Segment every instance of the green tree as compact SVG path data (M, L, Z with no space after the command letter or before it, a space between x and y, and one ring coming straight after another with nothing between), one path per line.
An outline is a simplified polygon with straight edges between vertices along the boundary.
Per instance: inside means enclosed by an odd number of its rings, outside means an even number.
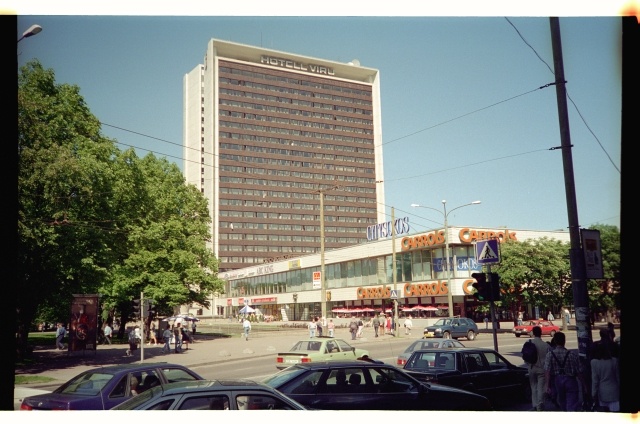
M104 260L104 254L108 247L104 233L91 223L101 222L104 212L109 206L104 196L95 195L111 192L110 159L115 151L113 142L101 136L99 122L89 111L76 86L56 84L53 71L44 69L36 60L21 68L18 80L18 216L17 285L23 289L16 292L18 351L23 352L26 346L26 335L39 308L49 310L49 317L66 321L72 293L95 293L107 273L108 265Z
M510 308L516 318L518 311L526 304L540 307L541 312L554 306L560 307L571 303L572 297L569 260L568 256L569 244L561 241L546 238L522 241L506 241L501 243L500 250L501 261L499 265L493 266L492 270L500 275L501 285L503 292L503 304Z

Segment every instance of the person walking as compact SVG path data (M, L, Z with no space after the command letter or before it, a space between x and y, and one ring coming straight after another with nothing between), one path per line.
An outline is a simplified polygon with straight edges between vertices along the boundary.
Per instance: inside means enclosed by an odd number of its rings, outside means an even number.
M335 323L334 325L333 319L329 319L329 321L327 325L329 338L330 337L334 337Z
M317 326L314 318L311 318L311 320L308 325L309 334L309 338L311 338L315 337L316 329L317 331Z
M105 337L106 342L110 345L111 345L112 332L112 328L110 327L108 323L106 323L104 328L103 333Z
M392 320L391 316L387 316L386 319L386 333L391 334L392 334Z
M562 411L576 412L580 410L580 386L582 386L583 393L589 393L585 383L582 366L577 355L565 348L566 338L564 332L557 332L554 337L556 345L554 349L550 350L546 356L544 368L545 370L545 392L551 394L552 390L550 386L553 382L559 406Z
M163 337L164 345L162 349L162 353L169 353L171 352L171 348L170 344L172 336L172 332L170 328L167 327L164 331L163 333Z
M317 337L322 337L323 333L323 328L321 320L317 317L315 318L316 326Z
M352 317L349 325L349 329L351 334L351 340L356 340L356 338L358 327L357 322L355 317Z
M357 333L356 337L361 339L364 326L364 324L362 320L362 317L359 317L357 321L357 327L358 325Z
M56 345L59 350L64 350L65 348L63 341L65 336L66 336L66 329L61 322L57 323L56 336Z
M378 337L379 335L380 320L379 319L376 315L373 319L373 323L372 324L374 329L375 335L375 337Z
M406 335L411 335L412 323L412 319L411 315L407 315L407 316L404 322L405 334Z
M156 331L155 322L152 322L150 327L149 336L150 336L148 344L149 345L153 344L154 346L157 345L157 340Z
M245 340L248 341L249 334L251 329L251 324L249 320L245 318L243 322L243 327Z
M591 386L591 395L595 406L598 411L620 412L620 371L618 358L612 356L610 351L604 343L596 344L595 351L595 357L590 361L592 382Z
M174 325L173 333L174 337L174 343L175 353L181 353L182 351L182 334L181 323L178 323Z
M529 372L529 381L531 389L531 395L532 407L537 411L544 411L545 387L545 371L544 366L547 354L550 348L549 344L548 344L541 339L542 333L541 327L535 325L532 330L534 338L530 341L535 345L537 353L537 358L536 362L532 364L528 364Z
M129 349L126 350L126 356L133 356L134 351L137 350L137 345L140 340L139 333L139 328L137 325L135 328L130 330L128 335L128 339Z
M552 322L555 318L551 311L549 310L547 317L547 321Z

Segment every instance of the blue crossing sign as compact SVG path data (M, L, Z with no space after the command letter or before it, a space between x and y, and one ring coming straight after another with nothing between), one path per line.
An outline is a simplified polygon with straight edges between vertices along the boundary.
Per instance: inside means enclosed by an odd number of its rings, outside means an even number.
M476 242L476 260L478 264L483 265L495 264L500 262L499 249L499 243L497 239L491 239L489 240L484 240Z

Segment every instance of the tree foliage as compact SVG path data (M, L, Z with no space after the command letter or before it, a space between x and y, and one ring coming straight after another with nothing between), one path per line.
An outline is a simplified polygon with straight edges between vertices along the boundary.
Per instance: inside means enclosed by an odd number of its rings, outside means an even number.
M38 61L32 61L20 69L18 80L18 256L17 274L19 290L16 297L17 332L24 339L35 317L67 322L73 294L100 293L103 307L112 312L118 309L126 322L131 302L143 290L146 297L153 297L158 305L169 310L178 305L196 303L205 306L212 291L223 292L223 283L217 279L218 261L207 247L209 216L205 197L193 187L185 184L182 174L176 165L150 155L140 159L133 150L120 151L113 140L101 136L99 120L91 114L77 86L56 83L54 71L44 69Z

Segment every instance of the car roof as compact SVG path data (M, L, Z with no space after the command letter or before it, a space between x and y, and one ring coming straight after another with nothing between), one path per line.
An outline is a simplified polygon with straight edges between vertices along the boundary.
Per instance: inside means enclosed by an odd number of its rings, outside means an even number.
M313 369L330 368L334 369L349 368L357 367L374 368L386 367L391 368L398 369L393 365L384 363L372 362L365 360L347 360L343 361L319 361L307 363L299 363L292 366L295 367L309 369Z
M134 364L123 364L104 366L93 368L84 372L86 373L97 372L101 372L114 374L118 373L122 371L132 371L150 369L161 367L168 367L186 369L183 365L175 364L164 362L154 362L156 363Z
M265 387L271 390L269 386L257 381L249 379L221 379L217 380L202 380L182 381L165 384L161 386L162 393L169 394L178 393L186 391L192 392L197 391L207 391L213 388L218 388L222 390L230 390L251 387Z
M489 348L479 347L454 347L445 349L439 348L428 348L416 350L412 353L425 352L486 352L499 353L493 349Z

